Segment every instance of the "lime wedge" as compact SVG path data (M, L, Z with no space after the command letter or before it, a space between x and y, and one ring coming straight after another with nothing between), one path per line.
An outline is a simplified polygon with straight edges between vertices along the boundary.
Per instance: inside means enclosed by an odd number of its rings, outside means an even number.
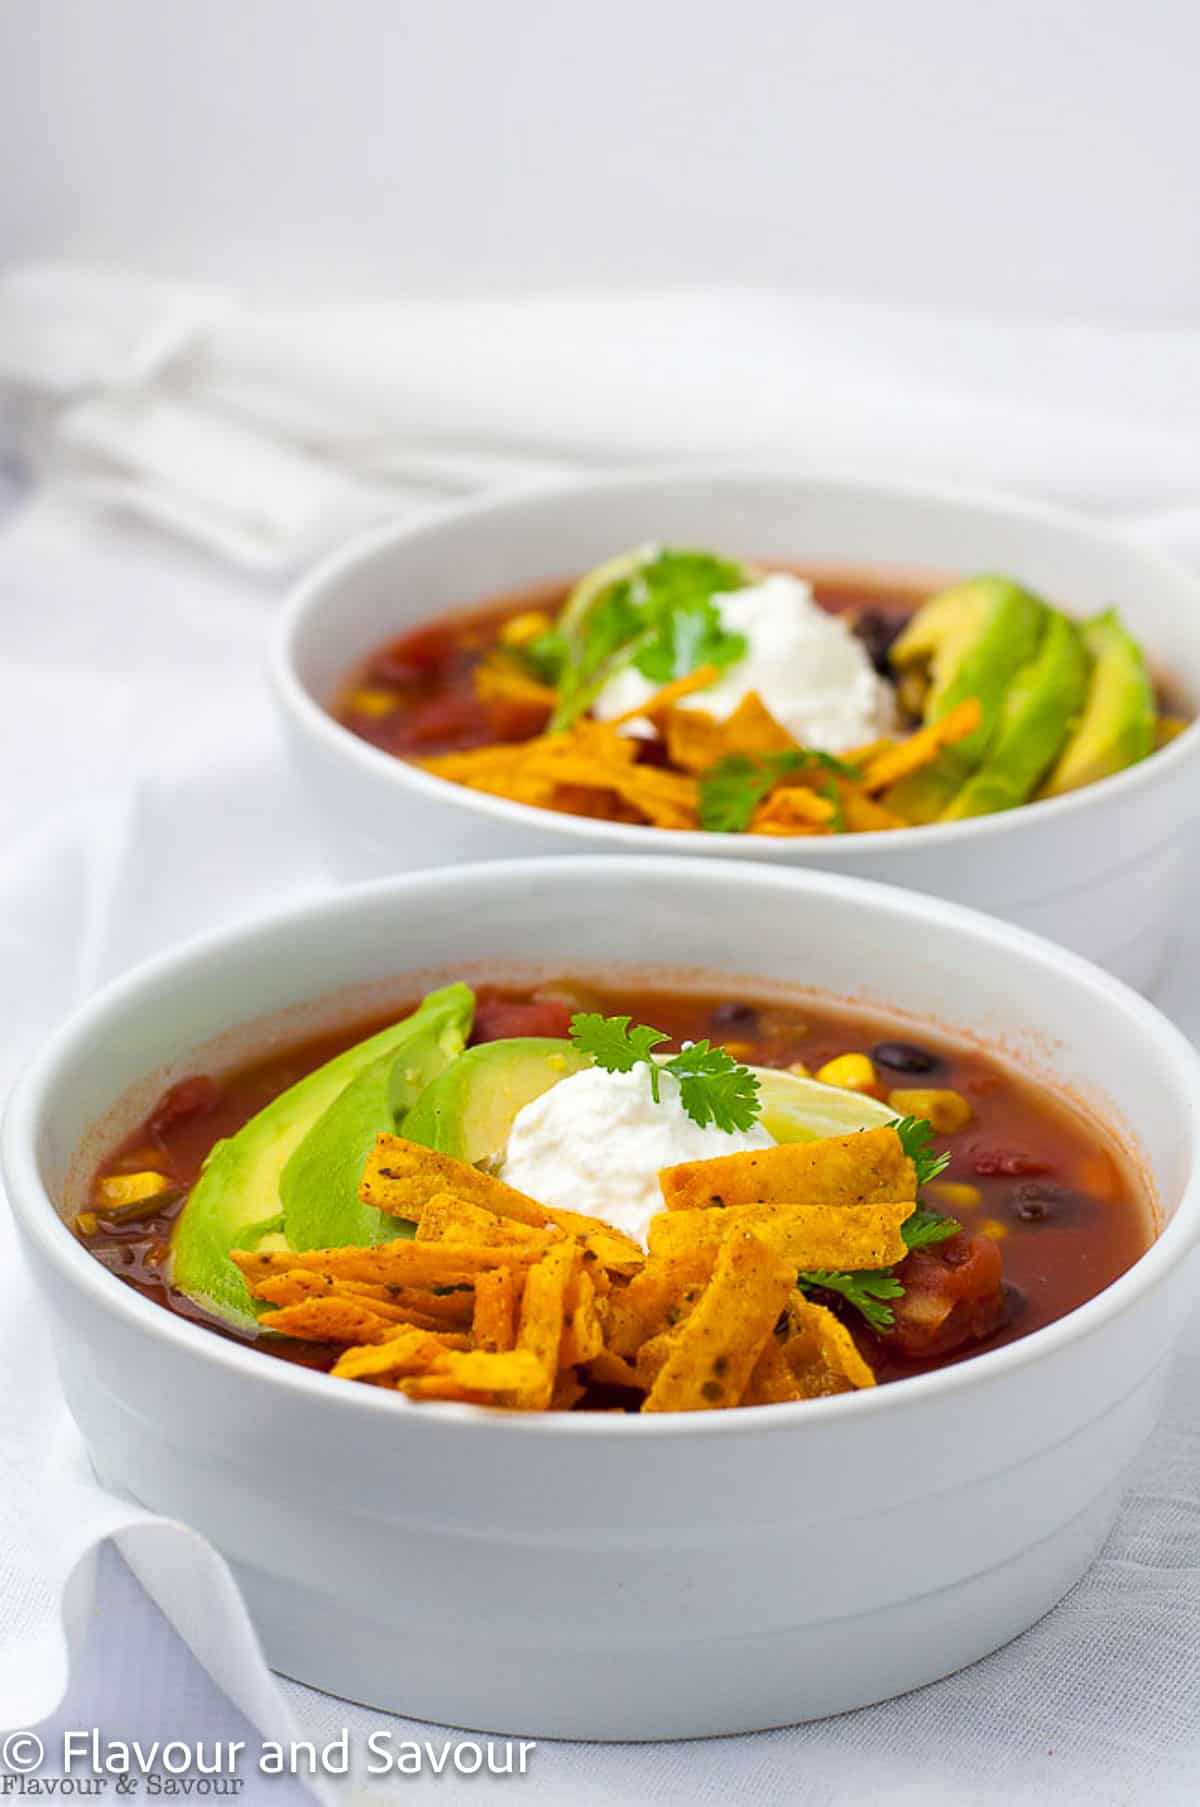
M759 1081L762 1104L761 1124L779 1142L809 1141L880 1126L896 1120L896 1111L871 1096L826 1084L779 1069L751 1068Z
M657 555L658 547L647 545L617 555L593 568L577 581L567 599L557 624L559 631L569 636L579 629L592 606L604 592L631 576L642 565L653 559Z

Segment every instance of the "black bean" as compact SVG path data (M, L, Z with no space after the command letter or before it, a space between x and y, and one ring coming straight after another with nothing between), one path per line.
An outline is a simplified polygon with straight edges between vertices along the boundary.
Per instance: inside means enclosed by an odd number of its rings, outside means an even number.
M1018 1221L1028 1224L1052 1223L1058 1227L1079 1227L1094 1220L1100 1209L1096 1200L1085 1194L1049 1180L1034 1179L1025 1181L1010 1190L1006 1198L1007 1208Z
M1025 1316L1029 1308L1029 1300L1024 1290L1012 1282L1007 1280L1002 1283L1005 1307L1005 1316L1001 1327L1010 1325Z
M941 1058L918 1045L899 1041L886 1041L875 1045L871 1052L871 1058L875 1064L903 1073L923 1075L933 1073L943 1065Z
M888 615L880 611L869 610L859 615L854 624L854 634L860 639L876 671L885 677L891 675L890 652L892 646L907 623L902 618Z
M727 1001L716 1005L711 1014L712 1027L718 1031L736 1031L747 1037L755 1037L760 1031L759 1011L754 1005L743 1001Z

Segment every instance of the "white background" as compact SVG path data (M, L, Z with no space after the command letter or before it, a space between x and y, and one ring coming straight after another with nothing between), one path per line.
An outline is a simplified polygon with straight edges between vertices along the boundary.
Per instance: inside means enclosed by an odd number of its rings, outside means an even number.
M1195 313L1200 292L1196 94L1200 62L1200 7L1186 0L604 0L27 0L0 3L0 251L5 257L82 254L283 290L407 286L425 289L732 279L796 283L824 291L995 309L1176 320Z

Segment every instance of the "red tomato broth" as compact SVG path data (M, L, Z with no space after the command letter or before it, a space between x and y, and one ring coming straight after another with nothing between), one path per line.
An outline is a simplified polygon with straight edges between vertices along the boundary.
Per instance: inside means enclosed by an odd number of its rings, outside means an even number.
M980 1201L964 1208L938 1197L936 1181L922 1202L959 1218L964 1235L911 1255L901 1273L916 1303L930 1274L936 1287L982 1288L989 1300L976 1327L988 1333L918 1360L873 1334L854 1310L832 1295L820 1295L848 1324L882 1383L920 1373L1014 1341L1056 1320L1105 1289L1134 1263L1153 1240L1152 1208L1127 1160L1086 1117L978 1051L921 1033L915 1047L935 1061L929 1072L902 1072L877 1064L878 1096L894 1089L950 1088L970 1098L975 1118L962 1132L935 1141L952 1156L943 1179L977 1187ZM99 1165L93 1179L155 1167L173 1187L148 1218L115 1224L96 1203L97 1231L80 1239L118 1277L169 1310L209 1323L197 1307L168 1286L164 1274L170 1228L210 1149L307 1072L405 1013L398 1011L291 1045L212 1082L183 1081ZM627 1015L668 1032L673 1046L707 1037L749 1064L784 1067L799 1060L813 1073L834 1056L898 1042L912 1047L912 1032L878 1017L804 1006L763 993L674 992L625 989L569 980L532 987L480 986L474 1042L517 1034L562 1035L575 1009ZM264 1352L320 1369L332 1366L337 1350L274 1339L262 1345ZM994 1250L1003 1268L1003 1308L997 1306Z

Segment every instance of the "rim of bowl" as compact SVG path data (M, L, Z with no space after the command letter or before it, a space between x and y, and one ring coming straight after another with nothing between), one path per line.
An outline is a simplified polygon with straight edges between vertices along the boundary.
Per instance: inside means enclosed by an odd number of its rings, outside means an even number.
M647 854L710 857L738 851L739 855L775 864L818 865L828 852L802 844L741 855L746 836L621 823L541 809L442 779L361 739L329 713L299 678L294 645L311 616L318 613L339 581L365 559L387 548L456 523L518 513L528 505L581 495L685 481L708 487L756 482L1002 511L1133 550L1150 565L1193 591L1200 608L1200 580L1183 564L1086 514L1004 491L906 482L865 482L778 466L691 466L672 463L580 476L467 502L456 501L424 510L414 519L370 528L320 561L286 597L269 645L269 674L277 699L307 737L315 738L331 757L399 791L413 791L434 802L602 847L603 844ZM1034 807L1034 821L1052 825L1071 814L1103 808L1106 798L1136 791L1172 774L1183 763L1200 763L1200 716L1155 753L1122 771L1059 797L1039 800ZM1019 833L1030 820L1028 803L1009 811L888 831L887 846L900 852ZM879 851L873 836L847 836L836 850L839 866Z
M1164 1015L1124 983L1048 940L963 906L857 877L756 864L751 873L722 861L654 858L650 868L688 883L750 883L825 894L831 904L861 899L975 935L1026 964L1034 997L1039 966L1066 974L1102 1008L1119 1012L1177 1068L1191 1099L1179 1135L1191 1161L1176 1211L1152 1244L1124 1274L1083 1305L1013 1343L893 1385L774 1407L768 1416L746 1411L654 1415L504 1414L471 1405L440 1403L439 1422L461 1424L470 1434L596 1436L733 1436L773 1430L786 1434L819 1414L824 1421L917 1409L934 1399L996 1382L1076 1341L1096 1335L1138 1301L1200 1240L1200 1053ZM155 956L109 984L79 1008L44 1042L13 1090L3 1122L3 1173L15 1216L66 1280L127 1323L237 1377L308 1397L315 1412L324 1407L375 1414L426 1409L371 1388L346 1387L328 1374L270 1360L251 1345L214 1334L208 1327L165 1309L123 1283L87 1252L63 1221L41 1179L36 1152L36 1123L53 1096L56 1068L77 1042L87 1041L142 990L242 942L285 935L294 925L324 918L332 925L361 901L423 889L456 892L481 884L540 878L550 884L564 868L608 882L627 882L633 862L552 855L538 858L491 861L375 880L242 921Z

